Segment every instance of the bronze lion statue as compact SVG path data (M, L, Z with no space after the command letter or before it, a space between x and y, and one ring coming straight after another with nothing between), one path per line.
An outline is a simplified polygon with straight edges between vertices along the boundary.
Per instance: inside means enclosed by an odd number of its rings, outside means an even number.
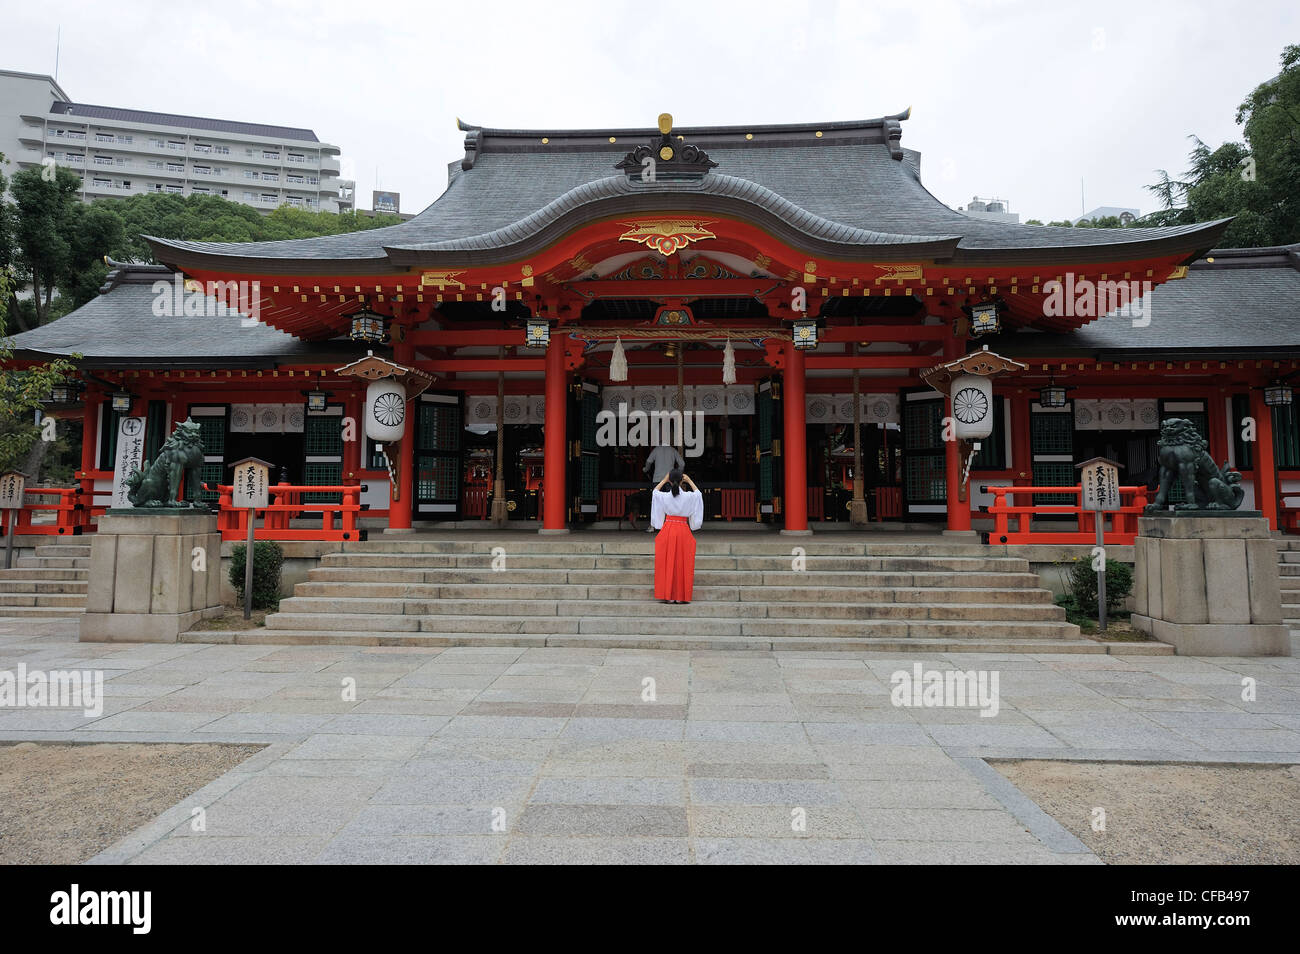
M1225 462L1222 468L1216 465L1207 448L1207 443L1191 420L1172 418L1162 421L1157 455L1160 468L1159 488L1153 503L1145 509L1149 512L1163 511L1167 507L1169 494L1175 478L1179 480L1184 492L1186 502L1175 505L1177 510L1237 510L1244 500L1244 490L1241 486L1242 477Z
M205 507L203 503L177 500L183 474L189 488L198 488L200 479L200 467L204 460L200 425L188 419L179 424L160 450L156 458L142 469L134 472L127 478L128 500L138 508Z

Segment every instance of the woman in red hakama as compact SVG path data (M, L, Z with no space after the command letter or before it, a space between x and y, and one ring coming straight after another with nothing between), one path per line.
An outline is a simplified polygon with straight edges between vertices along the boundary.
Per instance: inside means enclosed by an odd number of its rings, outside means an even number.
M700 529L703 517L703 497L693 481L679 469L674 469L660 481L652 494L651 526L659 531L655 544L654 590L656 599L671 603L691 602L696 545L691 531Z

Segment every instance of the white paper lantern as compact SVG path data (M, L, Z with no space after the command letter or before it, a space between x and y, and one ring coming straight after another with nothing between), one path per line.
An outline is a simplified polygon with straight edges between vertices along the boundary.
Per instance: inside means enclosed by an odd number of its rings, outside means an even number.
M993 428L993 404L992 383L988 377L975 375L960 375L951 383L952 409L955 425L955 436L960 440L977 440L990 436Z
M384 443L401 440L405 433L406 407L406 395L404 386L391 377L374 381L368 385L365 414L365 435L373 441Z

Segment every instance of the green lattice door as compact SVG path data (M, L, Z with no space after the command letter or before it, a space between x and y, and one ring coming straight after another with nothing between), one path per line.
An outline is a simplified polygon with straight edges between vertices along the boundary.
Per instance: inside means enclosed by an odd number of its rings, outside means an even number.
M597 381L583 379L576 382L572 391L573 401L570 413L570 433L577 434L577 439L569 448L569 484L575 517L584 521L595 520L599 513L600 469L600 449L596 440L598 428L597 416L602 409L601 390Z
M230 475L225 473L224 459L227 431L227 410L225 406L199 406L191 405L188 410L188 417L200 425L200 437L204 454L204 461L200 469L200 482L212 487L229 480ZM188 500L196 500L215 505L220 497L215 491L205 491L200 487L190 487L187 482L184 488L184 497Z
M463 395L459 392L426 392L419 396L416 420L415 451L415 510L419 519L455 520L461 516L461 482L463 471Z
M1079 483L1078 473L1074 467L1074 413L1072 403L1064 408L1045 408L1033 402L1030 415L1032 460L1031 465L1033 486L1074 486ZM1034 505L1054 506L1077 504L1077 498L1072 494L1035 494L1033 500Z
M903 465L903 495L906 514L910 517L947 514L946 453L943 437L944 397L929 389L904 393L901 414Z
M756 383L755 420L756 496L759 520L769 516L778 510L782 491L782 472L781 465L783 425L780 384L776 378L766 378Z
M303 447L304 451L303 484L315 486L341 486L343 470L343 407L335 405L318 412L308 412L304 419ZM341 503L342 492L304 492L301 499L303 503Z

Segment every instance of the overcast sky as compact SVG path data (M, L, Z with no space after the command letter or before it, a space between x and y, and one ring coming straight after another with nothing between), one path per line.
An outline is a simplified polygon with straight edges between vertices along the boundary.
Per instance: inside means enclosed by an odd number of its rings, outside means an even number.
M343 168L358 180L358 207L368 207L374 187L401 192L404 212L425 208L445 187L447 163L464 155L455 120L505 128L651 127L665 110L680 126L854 120L914 109L903 129L903 145L921 151L923 180L940 199L956 207L975 195L1003 197L1024 218L1071 218L1103 204L1151 211L1154 170L1184 171L1192 133L1213 145L1240 137L1235 108L1255 85L1277 74L1283 45L1300 42L1300 4L1278 0L1071 3L987 0L679 2L397 2L393 0L311 0L200 3L124 0L107 3L44 1L6 4L0 31L0 68L53 74L57 32L62 28L58 83L78 102L310 128L343 151Z

